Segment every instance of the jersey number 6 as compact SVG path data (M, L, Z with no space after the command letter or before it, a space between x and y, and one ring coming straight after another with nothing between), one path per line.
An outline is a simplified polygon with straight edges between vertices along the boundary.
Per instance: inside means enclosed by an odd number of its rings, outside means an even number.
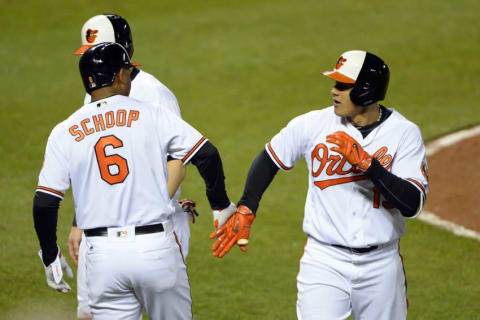
M95 152L100 172L102 179L111 185L121 183L125 180L129 173L128 163L126 159L117 154L107 155L105 153L105 149L107 146L111 146L114 148L118 148L123 147L123 143L120 139L113 135L109 135L100 138L95 145ZM113 175L110 171L110 166L117 166L118 172Z

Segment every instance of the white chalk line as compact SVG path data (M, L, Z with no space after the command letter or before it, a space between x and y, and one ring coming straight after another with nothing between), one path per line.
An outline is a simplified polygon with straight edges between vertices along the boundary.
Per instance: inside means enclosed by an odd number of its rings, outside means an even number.
M474 127L456 132L442 137L430 142L426 146L426 152L427 156L431 156L441 149L452 145L463 140L480 134L480 125Z
M418 219L427 223L441 228L450 231L456 235L470 238L475 239L480 241L480 233L473 230L468 229L462 226L446 220L440 218L434 214L424 209L418 217Z
M420 220L447 230L457 235L478 240L480 241L480 233L457 224L443 219L431 212L423 210L418 217ZM431 156L443 148L453 145L463 140L480 134L480 125L453 133L435 140L426 145L426 152L427 156Z

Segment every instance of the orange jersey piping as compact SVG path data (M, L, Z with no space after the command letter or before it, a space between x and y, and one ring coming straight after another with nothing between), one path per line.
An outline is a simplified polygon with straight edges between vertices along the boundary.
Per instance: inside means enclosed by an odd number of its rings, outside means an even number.
M59 196L63 198L64 197L64 193L57 191L53 189L41 186L37 186L37 190L48 191L46 192L52 193Z
M282 163L282 162L278 157L271 146L270 141L267 145L267 147L275 161L282 169L288 171L292 169L294 167L288 167Z
M422 191L425 197L426 197L426 192L424 186L419 182L413 179L409 178L407 178L407 180L412 182L419 187Z
M182 162L185 163L189 158L203 143L206 139L205 137L202 137L192 149L182 158Z

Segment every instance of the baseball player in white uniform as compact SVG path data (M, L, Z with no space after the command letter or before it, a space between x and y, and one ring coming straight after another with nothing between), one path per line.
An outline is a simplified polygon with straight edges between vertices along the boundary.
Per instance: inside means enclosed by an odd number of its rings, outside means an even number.
M124 18L115 14L104 14L94 16L86 21L81 30L82 45L74 54L82 55L86 50L94 45L104 42L116 42L125 47L131 59L134 51L130 26ZM141 101L148 102L156 107L169 110L181 118L180 109L175 95L162 83L152 75L136 67L131 72L132 81L130 97ZM88 305L87 286L85 276L85 260L86 250L85 243L81 241L83 232L75 226L72 226L69 241L70 256L78 264L77 273L77 298L78 302L77 315L79 319L91 319L90 311ZM179 204L180 188L178 188L172 200L172 206L176 208L176 214L172 215L174 230L182 247L183 256L186 260L189 250L189 241L190 235L189 218L194 218L195 209L188 211L193 216L189 216ZM178 175L182 176L184 167L180 160L169 159L168 166L169 180ZM90 104L91 98L87 92L83 104Z
M130 98L132 64L125 48L117 43L102 43L91 48L82 55L79 65L83 83L92 100L54 128L48 139L43 166L39 176L39 183L35 194L33 211L35 228L42 248L40 253L45 269L48 285L61 292L68 292L70 288L63 279L62 270L69 271L64 268L61 254L56 242L56 228L59 203L71 183L78 228L84 230L87 252L86 265L89 303L94 319L140 319L143 308L151 319L192 319L190 288L184 261L171 219L176 210L172 205L167 185L167 153L184 164L191 162L197 167L206 184L207 196L213 210L224 211L232 205L225 190L222 162L216 148L196 130L170 111Z
M405 232L405 219L417 216L424 204L428 190L427 167L424 144L418 127L395 110L377 104L385 97L389 79L389 68L379 57L365 51L356 50L343 53L338 60L334 70L322 73L337 81L331 91L333 106L296 117L271 140L253 162L248 175L244 192L236 213L211 237L216 239L212 247L215 256L222 257L237 243L245 252L250 230L261 197L278 170L290 171L298 160L305 158L309 173L309 186L305 206L303 229L308 237L297 278L297 315L299 319L346 319L351 313L355 319L395 320L406 319L407 310L406 281L399 249L399 240Z

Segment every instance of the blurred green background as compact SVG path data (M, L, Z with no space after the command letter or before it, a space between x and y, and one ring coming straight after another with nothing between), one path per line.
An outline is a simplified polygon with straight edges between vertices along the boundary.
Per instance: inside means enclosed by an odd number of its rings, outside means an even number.
M43 268L37 256L38 244L33 227L31 207L47 137L53 127L82 105L84 93L78 70L78 58L72 54L80 46L80 31L84 22L93 15L114 12L126 18L132 29L135 48L134 61L140 62L144 70L155 75L177 95L184 118L212 141L221 152L231 201L239 200L250 163L267 141L293 117L332 104L329 92L333 82L321 75L322 71L332 68L341 52L354 49L368 50L384 58L391 68L391 80L385 105L394 108L419 125L426 140L469 126L480 123L479 91L474 81L480 72L479 48L480 44L480 2L472 0L391 0L351 1L289 0L119 1L66 1L0 0L0 120L1 124L0 147L0 319L75 319L76 301L74 281L70 281L74 291L67 295L58 294L46 286ZM306 237L301 230L308 175L302 160L291 173L279 173L263 198L252 233L251 245L245 255L234 249L223 261L211 257L208 235L212 228L211 216L202 181L195 168L190 166L182 195L196 200L201 215L192 229L191 246L188 263L195 319L295 319L296 275ZM401 243L408 283L409 319L480 319L480 273L480 245L478 241L461 238L417 220L407 221L407 233ZM61 205L58 231L59 245L67 252L66 242L73 213L70 191Z

